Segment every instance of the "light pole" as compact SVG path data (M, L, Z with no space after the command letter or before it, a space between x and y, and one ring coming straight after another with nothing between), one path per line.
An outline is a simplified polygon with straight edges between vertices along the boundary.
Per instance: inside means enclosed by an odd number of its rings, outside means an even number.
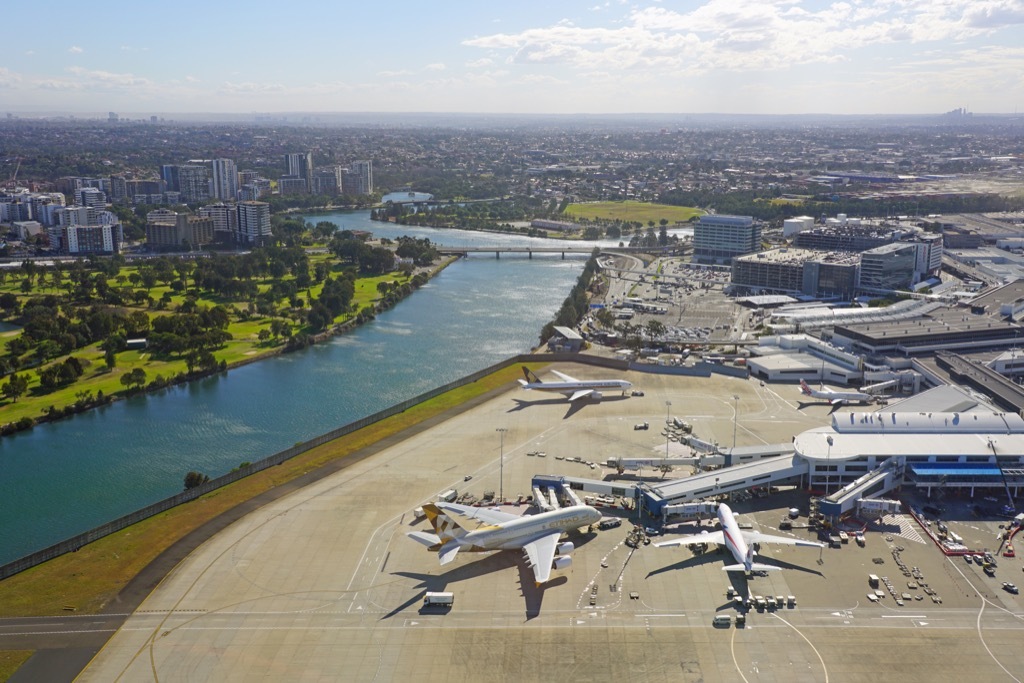
M666 437L666 449L665 454L666 460L669 456L669 451L670 431L669 427L671 418L670 417L670 409L672 404L669 400L665 402L666 408L666 427L665 431Z
M494 430L500 434L500 461L499 468L500 472L499 477L499 503L504 502L503 489L503 445L504 435L507 430L506 428L498 428Z
M736 444L737 429L738 417L738 404L739 396L734 394L732 397L734 401L734 425L732 445L732 449L735 450Z
M825 496L827 497L829 493L830 475L830 454L831 448L833 444L833 439L831 435L829 435L826 437L828 449L827 447L826 473Z

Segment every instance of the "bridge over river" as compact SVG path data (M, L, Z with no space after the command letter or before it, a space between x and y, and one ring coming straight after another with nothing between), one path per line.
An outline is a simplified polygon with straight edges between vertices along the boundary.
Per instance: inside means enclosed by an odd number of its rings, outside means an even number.
M563 260L567 254L591 254L595 248L591 245L587 246L483 246L453 247L437 245L437 251L443 255L450 255L467 256L474 253L494 253L496 257L500 259L502 254L526 254L531 260L534 254L560 254ZM603 253L640 253L663 254L672 252L672 247L647 248L639 247L604 247L599 250Z

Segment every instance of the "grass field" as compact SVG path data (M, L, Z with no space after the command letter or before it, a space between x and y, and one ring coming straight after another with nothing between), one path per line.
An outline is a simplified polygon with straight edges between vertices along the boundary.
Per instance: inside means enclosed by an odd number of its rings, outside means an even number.
M0 614L8 617L54 615L72 606L78 613L95 613L117 594L126 584L164 550L196 528L239 504L321 466L341 458L494 389L509 383L519 376L519 367L510 366L478 381L451 391L344 437L315 448L280 465L260 472L94 542L73 553L66 554L0 582Z
M17 650L13 651L0 651L0 683L7 681L28 658L32 655L32 651L26 650Z
M645 225L650 221L654 221L658 225L663 218L671 224L688 222L692 217L703 215L705 211L691 207L684 207L634 201L623 201L621 202L598 202L568 205L565 210L565 215L574 218L609 220L619 220L629 222L639 222Z

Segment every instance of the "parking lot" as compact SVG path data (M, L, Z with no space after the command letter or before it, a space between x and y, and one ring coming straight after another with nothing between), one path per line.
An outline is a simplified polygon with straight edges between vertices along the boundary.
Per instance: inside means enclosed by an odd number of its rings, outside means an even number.
M933 681L968 675L1012 681L1024 667L1020 643L1024 613L1019 596L1001 590L1001 582L1022 575L1019 558L1001 559L995 577L986 576L978 565L944 557L907 515L887 518L868 527L864 548L852 542L836 550L765 545L761 557L786 569L750 579L722 571L725 554L625 544L635 518L623 510L605 509L606 516L623 518L622 526L571 534L574 562L541 588L517 551L460 555L448 566L404 534L427 526L414 518L413 509L449 488L477 495L503 491L508 500L528 495L534 474L565 474L598 479L618 475L598 465L612 456L647 456L665 446L658 430L633 430L635 423L664 424L667 400L672 414L687 418L700 436L728 442L736 426L738 444L779 443L827 418L828 406L796 410L792 388L736 379L627 374L643 397L610 396L572 411L564 400L511 389L506 393L254 513L213 538L168 576L82 675L83 682L142 678L242 680L271 677L292 680L332 679L343 672L348 680L449 680L453 678L616 680L635 675L654 681L872 681L885 675L901 681ZM808 530L778 531L778 523L791 506L806 512L806 493L787 491L733 503L739 522L767 532L811 536ZM730 588L742 595L795 596L797 606L750 611L744 628L713 626L715 616L737 614ZM873 604L868 598L868 574L888 577L898 591L913 594L901 608L890 595ZM955 520L965 539L994 547L997 521ZM449 610L422 609L425 591L452 592L455 601ZM558 368L583 380L607 376L607 370L568 364ZM665 537L698 529L688 522L668 529ZM916 600L924 584L942 600ZM904 577L893 550L901 563L923 577ZM527 506L506 505L504 510L527 512ZM570 455L596 464L570 462ZM686 476L681 468L664 476Z

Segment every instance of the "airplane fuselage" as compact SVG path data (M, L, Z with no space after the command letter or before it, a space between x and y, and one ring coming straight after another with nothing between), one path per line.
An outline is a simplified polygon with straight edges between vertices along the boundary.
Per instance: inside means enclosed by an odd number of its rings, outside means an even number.
M749 549L730 507L724 503L719 503L717 515L722 528L726 547L730 551L737 563L744 565L747 571L751 570L748 554Z
M523 386L524 389L554 392L569 395L582 390L616 390L625 391L632 387L632 383L624 380L582 380L575 382L555 382L529 383Z
M557 531L564 532L597 523L601 518L601 513L592 507L583 505L569 507L524 517L499 525L489 525L469 532L458 540L466 551L485 551L522 548L525 543L539 536Z

